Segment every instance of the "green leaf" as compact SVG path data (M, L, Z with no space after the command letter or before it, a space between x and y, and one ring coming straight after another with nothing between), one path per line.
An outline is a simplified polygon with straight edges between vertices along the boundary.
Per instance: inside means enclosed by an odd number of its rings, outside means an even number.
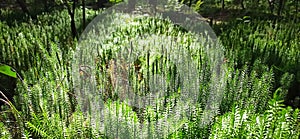
M4 65L0 65L0 73L1 73L8 76L12 77L17 78L17 76L16 72L12 71L10 66Z

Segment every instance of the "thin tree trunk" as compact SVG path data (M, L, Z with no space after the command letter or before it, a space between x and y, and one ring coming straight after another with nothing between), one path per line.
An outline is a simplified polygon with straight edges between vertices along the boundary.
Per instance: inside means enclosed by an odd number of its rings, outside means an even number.
M225 6L225 0L223 0L221 1L222 5L222 10L224 10Z
M64 2L65 6L66 6L71 19L71 30L73 38L77 38L78 39L76 26L75 23L75 12L76 4L77 0L73 0L72 4L72 8L70 7L67 1L67 0L62 1Z
M75 14L76 4L77 0L74 0L73 3L72 8L73 12L71 18L71 26L73 37L73 38L77 38L78 39L76 26L75 23Z
M245 7L244 4L244 0L240 0L241 7L244 11Z
M213 17L210 17L209 20L209 24L211 28L213 25Z
M83 20L82 18L83 22L83 27L87 26L86 25L86 21L85 8L85 0L82 0L82 6L83 10L82 8L83 16Z
M189 3L189 7L193 6L192 5L192 0L190 0Z

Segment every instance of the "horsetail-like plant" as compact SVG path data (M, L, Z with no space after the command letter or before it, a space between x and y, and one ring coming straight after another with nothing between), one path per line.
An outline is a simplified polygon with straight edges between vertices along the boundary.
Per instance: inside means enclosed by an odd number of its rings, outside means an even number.
M97 90L102 95L92 95L88 97L98 100L105 100L102 106L105 110L102 115L95 113L86 113L81 111L82 107L77 105L79 99L72 84L71 63L75 41L74 43L70 37L69 22L67 11L56 11L52 13L39 15L37 23L29 22L8 24L0 21L0 62L14 67L22 75L23 82L18 81L13 112L18 112L18 116L11 118L8 108L1 112L0 121L1 137L48 138L95 138L118 137L125 134L129 138L224 138L299 138L299 109L293 109L282 104L282 100L292 84L300 80L299 64L300 60L299 37L293 35L299 33L299 24L278 22L274 24L267 21L251 21L247 23L236 21L227 25L235 27L220 34L220 39L226 48L224 60L225 68L224 78L218 80L212 67L216 62L209 59L218 53L209 53L217 50L209 50L205 47L205 43L196 43L195 39L191 33L167 20L163 20L146 17L131 17L127 15L116 15L109 17L112 23L119 23L123 18L127 22L120 24L115 24L117 28L109 28L106 36L102 42L93 42L93 45L98 46L95 62ZM170 51L165 51L159 54L151 56L146 52L131 63L122 63L122 59L117 59L117 52L123 50L122 46L126 44L133 47L141 42L133 40L138 37L143 38L149 37L156 41L148 46L158 45L162 48L179 45L182 50L188 49L191 56L191 61L195 61L200 81L197 102L194 107L188 107L184 104L178 103L178 96L182 91L182 83L187 81L182 79L178 73L179 67L175 62L171 60ZM133 106L126 104L127 100L122 100L122 88L115 79L120 72L127 79L125 85L131 86L130 90L140 96L147 96L145 100L151 104L157 104L142 108L140 103ZM212 116L205 110L207 100L213 97L208 94L214 90L224 94L220 105L215 104L216 109L211 110ZM168 123L168 114L172 113L175 115L171 121L181 116L183 110L189 117L173 125ZM166 91L166 97L161 98L150 95L149 91ZM158 80L160 76L165 76L164 89L158 88L162 86L150 84ZM82 79L86 79L90 76L81 70ZM203 120L206 115L210 123L203 126ZM209 85L218 81L227 83L214 86ZM100 28L106 28L106 24L99 24ZM18 124L11 124L9 121L16 120ZM160 34L164 39L157 39ZM89 102L86 107L93 106ZM277 90L272 100L272 94ZM4 11L0 14L8 14ZM94 114L97 118L91 118ZM80 22L79 17L76 22ZM9 125L18 127L14 128ZM95 30L95 34L99 33Z

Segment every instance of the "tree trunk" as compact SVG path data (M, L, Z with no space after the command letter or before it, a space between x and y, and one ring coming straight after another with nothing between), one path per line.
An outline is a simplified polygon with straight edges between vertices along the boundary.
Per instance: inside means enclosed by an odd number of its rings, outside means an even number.
M82 18L83 22L83 26L85 29L86 25L86 21L85 8L85 0L82 0L82 10L83 18L82 16L83 20Z
M241 7L244 11L245 7L244 4L244 0L240 0Z
M71 30L73 38L77 38L78 39L76 26L75 23L75 12L77 0L73 0L72 4L72 8L70 7L67 0L65 0L63 1L65 6L66 6L71 19Z
M221 1L222 5L222 10L224 10L225 6L225 0L223 0Z
M73 13L72 11L71 22L71 26L73 38L77 38L78 39L76 26L75 23L75 14L76 4L77 0L74 0L73 2L72 9Z
M210 17L209 20L209 24L211 28L213 25L213 17Z

